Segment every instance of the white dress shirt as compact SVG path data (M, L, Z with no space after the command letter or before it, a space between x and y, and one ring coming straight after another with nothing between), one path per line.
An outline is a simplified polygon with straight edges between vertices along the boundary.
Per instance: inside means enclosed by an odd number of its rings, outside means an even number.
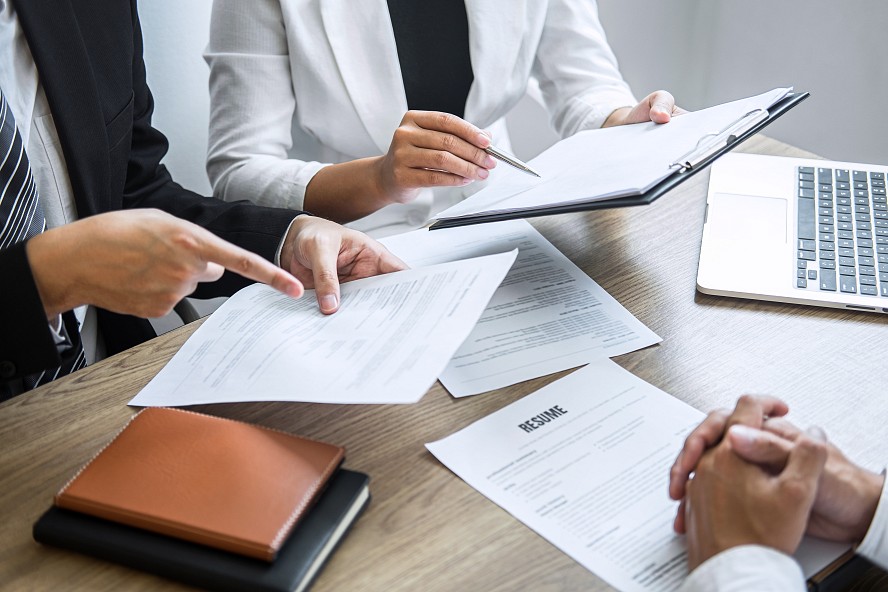
M8 101L27 152L48 228L60 226L73 221L78 217L65 159L45 94L40 83L36 66L12 4L7 0L0 0L0 86ZM104 356L104 350L98 335L94 307L81 306L74 311L78 320L87 362L92 363ZM58 321L50 324L57 332L61 325Z
M248 199L266 206L302 208L305 189L317 171L328 164L385 154L408 106L386 0L253 0L215 0L206 59L210 67L211 111L207 168L216 196L227 200ZM465 119L491 132L494 144L509 152L510 147L503 117L525 94L530 77L537 79L554 127L562 137L600 126L616 108L637 103L619 72L615 56L608 45L593 0L534 0L466 0L471 62L475 78L466 101ZM483 181L463 187L425 190L410 204L393 204L350 225L378 237L419 227L437 213L482 188Z
M742 591L777 592L805 591L807 587L802 571L793 558L771 548L762 546L748 545L729 549L709 559L696 568L689 576L681 589L682 592L738 592ZM883 568L888 570L888 487L883 487L877 509L867 534L857 549L857 553Z

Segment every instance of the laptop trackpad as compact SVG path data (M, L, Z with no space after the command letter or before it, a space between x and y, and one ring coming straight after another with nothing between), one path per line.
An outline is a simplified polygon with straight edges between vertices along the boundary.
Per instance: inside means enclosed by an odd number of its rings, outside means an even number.
M712 196L710 203L707 222L718 240L741 241L751 244L785 244L787 240L786 218L787 214L787 200L779 198L734 194L717 193Z

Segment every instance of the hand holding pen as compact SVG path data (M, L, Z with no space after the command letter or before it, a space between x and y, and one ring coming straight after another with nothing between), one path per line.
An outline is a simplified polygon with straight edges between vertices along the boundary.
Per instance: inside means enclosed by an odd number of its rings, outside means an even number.
M389 203L405 203L414 199L421 188L447 186L464 186L474 181L486 179L499 160L530 174L537 175L529 167L515 158L502 152L491 145L489 136L479 128L454 115L440 112L422 111L408 111L395 131L388 151L379 161L377 170L380 188Z

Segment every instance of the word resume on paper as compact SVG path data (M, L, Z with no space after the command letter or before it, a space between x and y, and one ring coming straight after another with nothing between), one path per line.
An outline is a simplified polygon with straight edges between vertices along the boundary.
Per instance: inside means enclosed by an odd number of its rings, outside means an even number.
M678 590L688 573L684 538L675 534L672 527L677 505L667 495L668 473L686 435L704 418L704 414L628 372L610 360L597 361L426 447L451 471L592 572L623 592L668 592ZM841 555L848 547L807 537L796 554L806 576L812 575Z

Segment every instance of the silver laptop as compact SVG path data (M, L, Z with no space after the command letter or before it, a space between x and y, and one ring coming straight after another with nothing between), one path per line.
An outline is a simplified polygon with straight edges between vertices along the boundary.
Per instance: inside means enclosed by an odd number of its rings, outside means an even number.
M886 201L886 181L888 166L822 160L728 153L712 164L697 279L697 289L708 294L888 313L888 205Z

